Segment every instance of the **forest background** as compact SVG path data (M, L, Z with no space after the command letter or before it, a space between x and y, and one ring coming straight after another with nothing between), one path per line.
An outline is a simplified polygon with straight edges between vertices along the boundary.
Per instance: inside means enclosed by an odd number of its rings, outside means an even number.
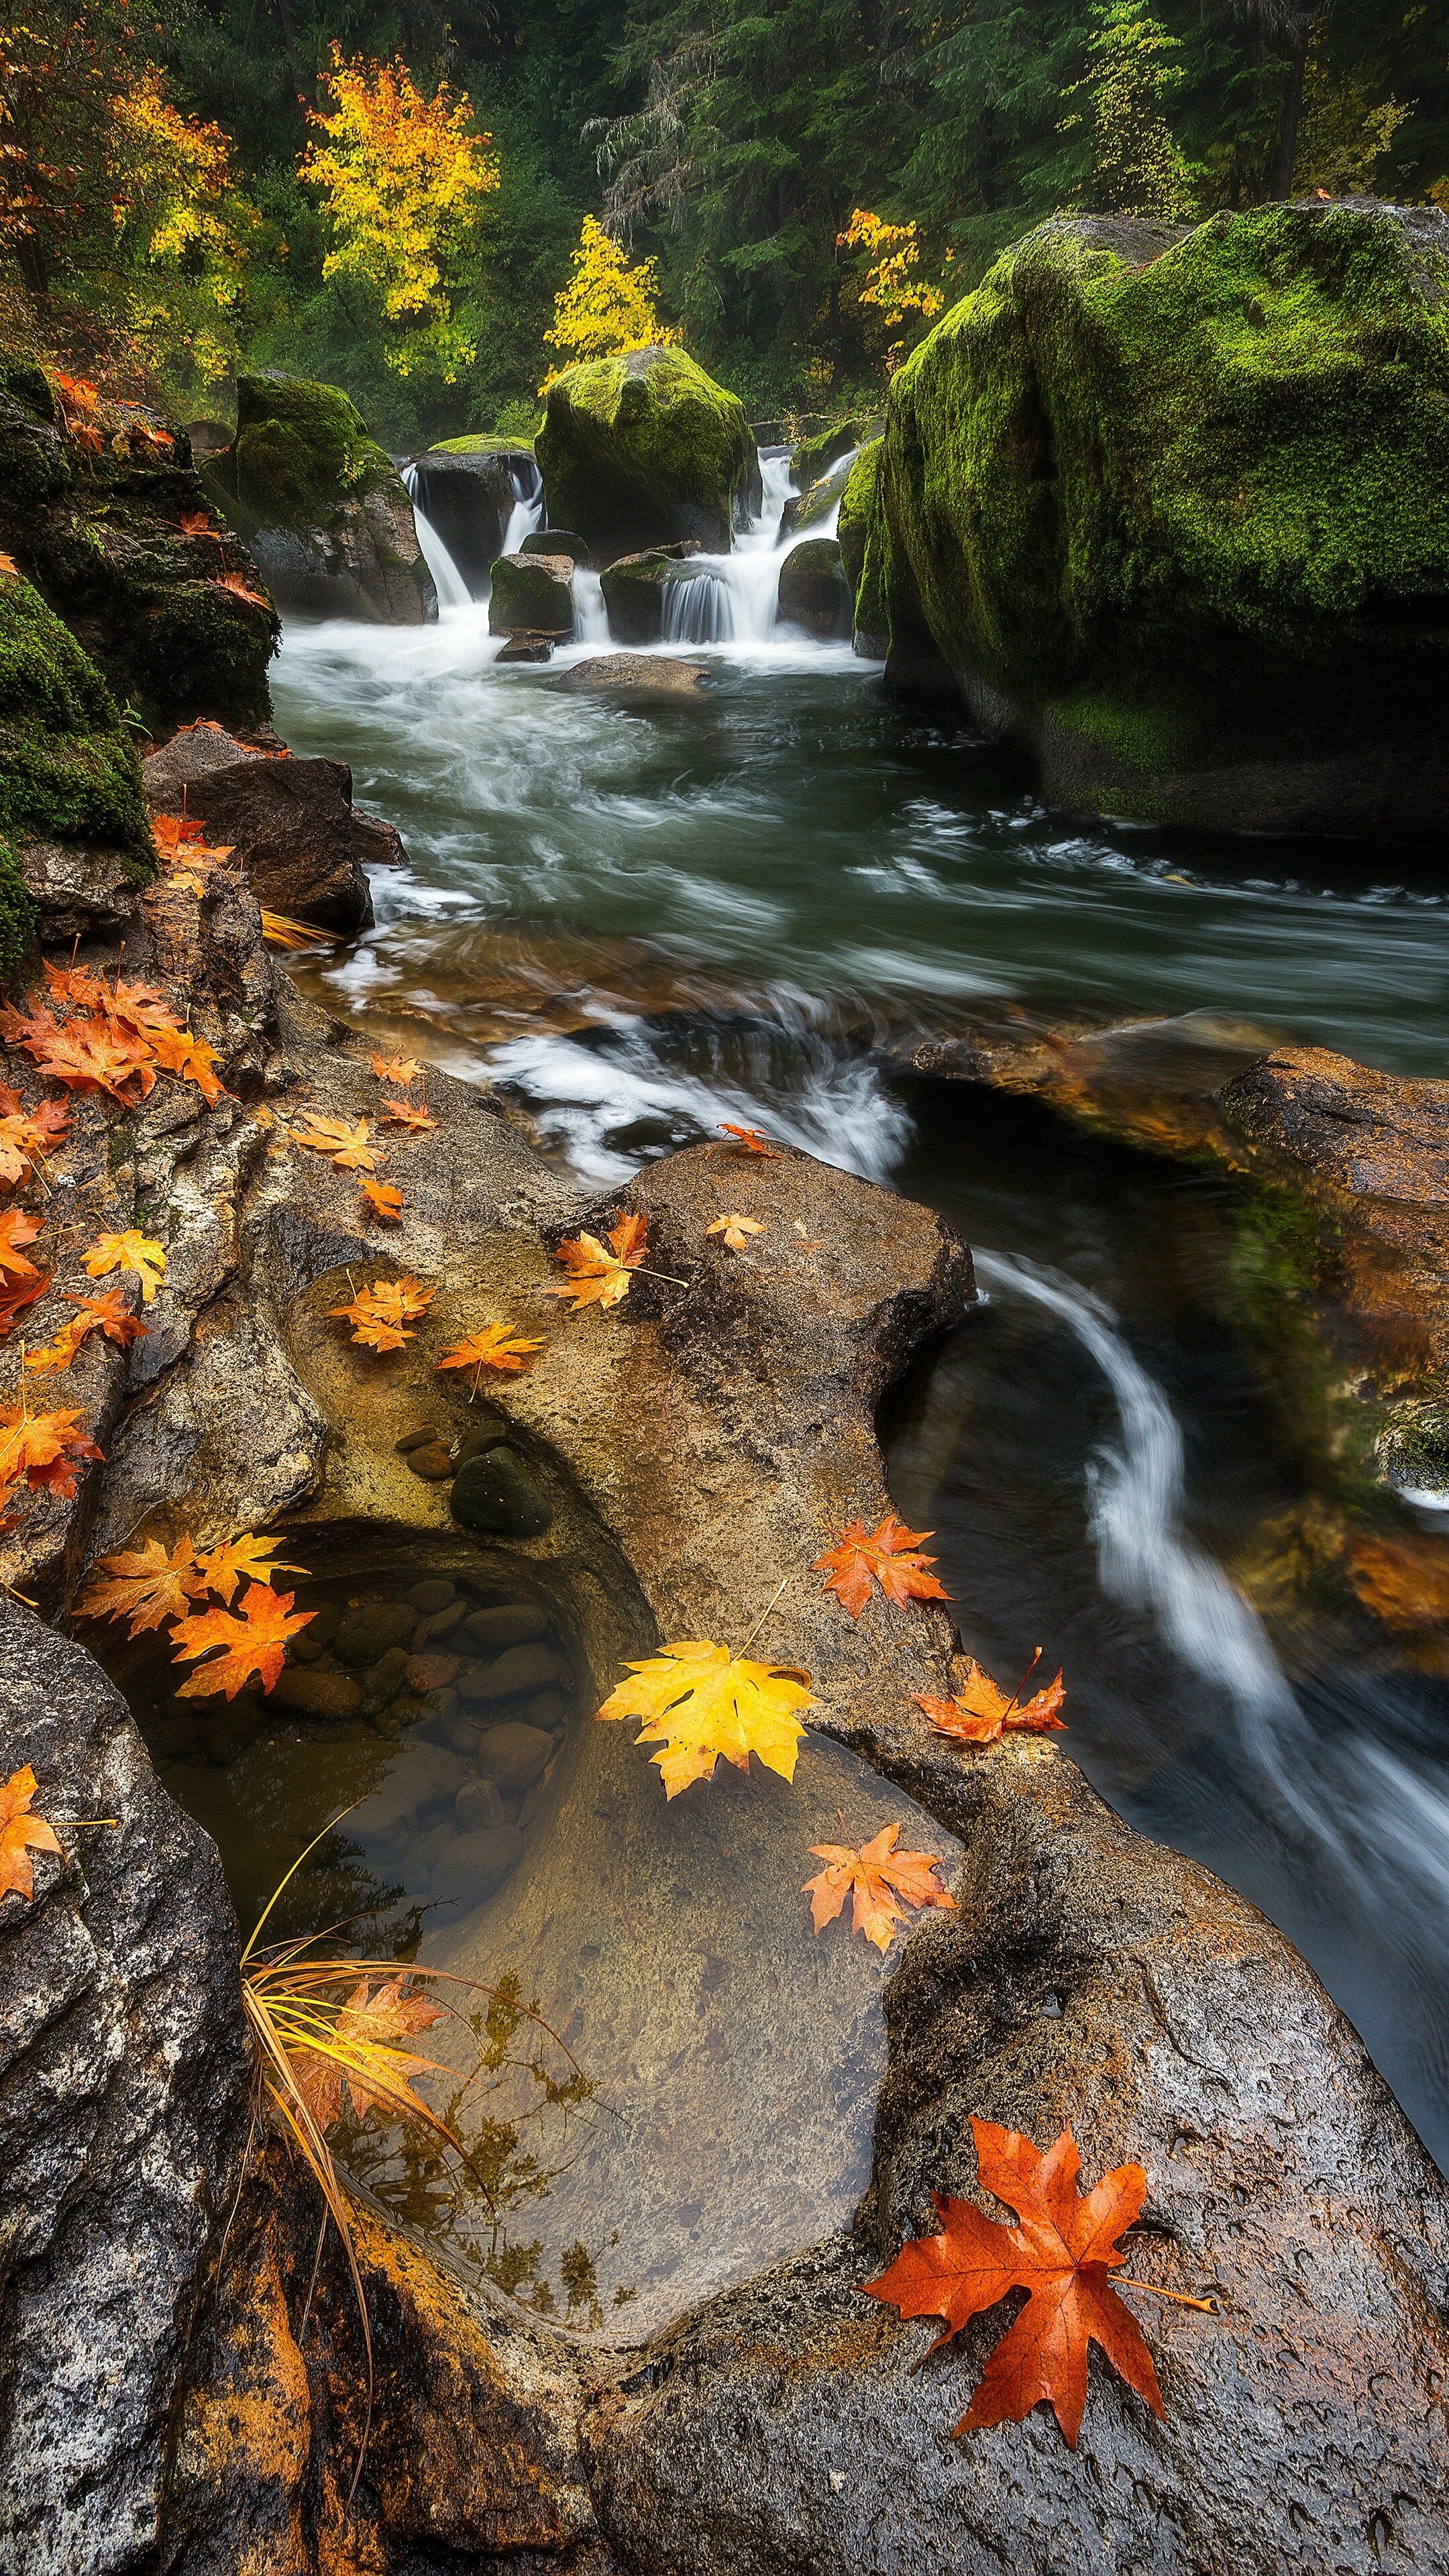
M238 367L276 366L343 385L395 451L469 431L527 432L547 364L669 331L744 401L752 420L802 425L873 401L906 348L1031 223L1064 208L1193 217L1289 194L1370 194L1449 207L1449 6L1360 0L734 0L357 0L325 14L295 0L24 0L0 33L0 237L9 294L43 319L45 342L85 373L140 373L185 416L224 417Z

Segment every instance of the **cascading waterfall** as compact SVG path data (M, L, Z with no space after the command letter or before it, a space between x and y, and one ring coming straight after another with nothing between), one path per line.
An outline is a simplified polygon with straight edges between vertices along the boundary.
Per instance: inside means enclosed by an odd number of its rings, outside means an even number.
M781 518L791 490L788 448L759 450L762 501L760 510L739 533L731 552L690 558L687 570L665 582L662 607L663 641L698 645L768 641L776 624L780 556L777 549Z
M575 641L589 643L606 643L609 639L608 617L600 577L585 566L577 565L572 578Z
M410 462L402 468L402 478L412 504L419 544L436 588L440 609L470 605L471 592L437 530L423 512L417 500L418 468Z
M541 475L534 459L527 458L509 466L513 493L513 506L506 526L500 551L504 555L519 552L525 539L537 531L543 515L543 488Z

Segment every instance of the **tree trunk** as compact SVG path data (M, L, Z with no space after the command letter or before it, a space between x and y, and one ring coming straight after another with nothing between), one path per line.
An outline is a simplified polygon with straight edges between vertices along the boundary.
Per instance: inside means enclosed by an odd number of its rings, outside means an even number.
M1290 62L1284 94L1279 136L1269 194L1272 201L1285 202L1290 194L1303 101L1308 52L1315 21L1312 13L1305 11L1300 20L1298 36Z

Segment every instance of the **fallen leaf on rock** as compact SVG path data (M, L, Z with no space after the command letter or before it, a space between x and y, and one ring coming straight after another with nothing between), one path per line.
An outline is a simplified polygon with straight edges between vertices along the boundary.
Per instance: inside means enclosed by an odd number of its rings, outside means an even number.
M380 1350L397 1349L416 1336L406 1327L426 1312L435 1292L414 1278L394 1282L378 1281L359 1292L350 1303L328 1311L353 1323L352 1341Z
M545 1346L541 1338L510 1338L508 1325L490 1321L434 1363L438 1370L491 1368L506 1372L521 1372L531 1355Z
M162 855L173 855L188 845L202 846L205 841L205 826L200 822L184 815L161 813L151 818L152 838Z
M63 1104L48 1101L27 1112L7 1086L0 1086L0 1102L11 1103L0 1116L0 1185L12 1187L21 1180L35 1161L49 1154L69 1127L69 1116Z
M214 577L214 585L247 603L270 613L271 603L267 597L249 586L239 573L227 572Z
M205 1589L217 1595L228 1607L241 1580L269 1586L277 1575L288 1572L304 1573L308 1570L298 1565L272 1560L284 1539L276 1536L258 1536L250 1532L241 1534L199 1557L198 1562Z
M972 2117L980 2182L1019 2217L1014 2228L985 2217L972 2203L934 2195L943 2233L909 2242L882 2276L862 2288L908 2317L933 2316L945 2322L932 2351L1013 2290L1027 2290L1029 2299L991 2354L970 2406L953 2431L1023 2419L1038 2402L1050 2402L1067 2444L1075 2449L1085 2402L1089 2342L1096 2341L1129 2385L1160 2415L1164 2412L1152 2360L1136 2320L1111 2286L1108 2269L1127 2259L1114 2240L1140 2216L1148 2179L1141 2165L1128 2164L1107 2175L1084 2197L1075 2188L1081 2160L1067 2128L1043 2156L1026 2136Z
M22 1404L0 1404L0 1501L22 1483L31 1488L45 1490L64 1500L73 1498L83 1463L102 1460L103 1452L80 1426L76 1409L28 1415Z
M644 1719L636 1743L660 1743L663 1749L652 1756L670 1800L697 1778L711 1779L720 1755L747 1772L751 1752L786 1780L793 1780L800 1738L806 1731L794 1712L818 1706L808 1687L809 1676L795 1669L732 1656L727 1647L703 1640L673 1642L664 1653L635 1663L596 1713L599 1719Z
M0 1215L0 1273L24 1281L38 1277L37 1266L28 1259L21 1248L34 1242L41 1232L40 1221L26 1211L11 1208Z
M83 1334L98 1330L123 1349L149 1334L150 1327L131 1311L122 1292L117 1288L95 1296L82 1296L66 1291L67 1301L77 1306Z
M378 1181L369 1174L360 1171L356 1174L359 1189L379 1217L389 1222L401 1223L402 1191L392 1184Z
M192 509L181 512L180 526L183 533L189 536L203 535L221 538L222 532L213 525L208 512L204 509Z
M422 1069L419 1061L398 1055L386 1059L377 1052L373 1052L370 1059L372 1071L380 1081L405 1088L417 1080Z
M23 1312L45 1294L51 1284L50 1274L37 1274L31 1279L0 1279L0 1340L12 1333Z
M706 1236L722 1234L726 1245L739 1253L747 1250L749 1238L759 1235L766 1229L762 1222L735 1211L717 1218L705 1228Z
M49 1013L36 1012L34 1033L21 1039L42 1073L76 1090L101 1090L130 1106L153 1090L155 1079L150 1043L137 1032L119 1025L105 1015L73 1019L63 1025L54 1022Z
M647 1219L641 1215L625 1215L609 1233L606 1244L587 1231L560 1244L555 1256L572 1274L567 1284L546 1288L545 1293L570 1300L574 1313L593 1302L607 1308L619 1302L632 1286L632 1273L643 1265L647 1248Z
M225 1608L212 1608L183 1620L172 1632L173 1659L192 1660L221 1647L217 1660L202 1667L179 1686L177 1697L225 1695L230 1699L253 1678L259 1680L265 1693L271 1691L283 1668L286 1643L317 1615L312 1612L294 1612L295 1594L275 1594L263 1584L253 1584L244 1598L239 1615Z
M86 1336L75 1318L62 1325L53 1342L27 1351L23 1363L25 1371L35 1373L51 1373L68 1369Z
M0 1790L0 1898L13 1890L29 1901L35 1895L31 1851L43 1851L63 1858L62 1849L51 1826L42 1817L29 1813L39 1786L33 1769L27 1765L13 1772Z
M138 1228L98 1236L82 1257L83 1266L93 1279L117 1270L139 1278L144 1304L152 1302L166 1274L166 1255L161 1243L147 1239Z
M888 1949L896 1924L905 1919L905 1906L954 1908L955 1900L937 1881L934 1874L943 1863L923 1853L895 1850L901 1827L892 1822L860 1848L837 1845L811 1846L812 1854L826 1861L828 1867L806 1884L803 1891L812 1895L812 1925L817 1934L840 1914L848 1893L853 1896L853 1931L861 1932L883 1952Z
M411 2077L434 2069L434 2062L400 2048L396 2043L441 2019L440 2008L421 1995L405 1993L405 1976L397 1975L373 1989L367 1979L360 1981L336 2016L329 2037L338 2055L319 2045L290 2054L299 2089L320 2131L325 2132L340 2117L344 2085L359 2119L373 2106L392 2116L428 2116L426 2106L411 2088Z
M859 1617L869 1597L873 1579L890 1600L902 1607L911 1599L950 1599L937 1578L928 1570L937 1560L918 1552L921 1541L933 1533L910 1531L890 1512L870 1534L861 1520L852 1520L834 1545L813 1561L812 1570L828 1570L825 1589L835 1593L853 1619Z
M139 1550L119 1553L99 1560L91 1583L76 1604L78 1616L100 1619L129 1619L130 1638L159 1627L165 1620L185 1618L208 1587L189 1536L181 1537L169 1554L160 1539L147 1540Z
M216 1050L189 1030L172 1027L155 1027L148 1032L153 1060L163 1070L195 1084L209 1105L227 1094L214 1069L220 1059Z
M761 1131L753 1127L726 1122L720 1122L723 1133L734 1138L743 1153L765 1159L781 1159L777 1150L766 1141Z
M403 1100L386 1098L383 1105L385 1123L396 1123L418 1132L435 1128L437 1123L423 1106L415 1106Z
M1021 1696L1040 1656L1040 1650L1022 1684L1008 1697L974 1658L966 1658L966 1677L956 1695L948 1700L915 1693L916 1704L926 1713L937 1733L980 1745L994 1743L1007 1730L1050 1731L1065 1728L1059 1713L1066 1697L1062 1671L1027 1700Z
M309 1133L294 1127L296 1141L332 1159L340 1169L371 1171L376 1170L376 1153L369 1143L369 1121L363 1116L350 1124L345 1120L306 1110Z
M0 575L11 576L18 574L19 568L14 558L9 553L0 553Z

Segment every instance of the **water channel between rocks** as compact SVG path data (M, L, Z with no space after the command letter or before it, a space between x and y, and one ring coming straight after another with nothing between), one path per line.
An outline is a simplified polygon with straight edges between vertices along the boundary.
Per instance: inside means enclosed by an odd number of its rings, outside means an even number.
M870 1039L983 999L1220 1016L1229 1047L1266 1028L1411 1071L1440 1072L1449 905L1422 855L1071 830L1038 808L1010 763L957 729L889 705L874 667L770 622L759 563L738 567L749 638L682 648L708 672L696 702L644 711L552 687L598 640L562 648L551 670L498 668L482 605L449 606L434 628L293 627L276 678L277 720L294 747L350 759L359 797L401 825L414 865L373 875L377 928L296 969L319 1000L470 1080L503 1079L534 1114L545 1149L596 1185L738 1116L945 1209L978 1248L987 1303L895 1396L884 1425L895 1501L936 1539L967 1644L1013 1678L1037 1644L1068 1666L1072 1751L1119 1810L1233 1879L1297 1940L1350 2013L1439 2159L1449 2164L1449 2054L1439 1998L1449 1957L1449 1689L1353 1621L1318 1620L1255 1579L1294 1520L1326 1505L1325 1470L1242 1319L1262 1220L1238 1186L1067 1133L1036 1109L895 1074ZM499 2151L509 2197L496 2238L480 2201L439 2204L436 2172L353 2142L368 2179L453 2251L576 2326L630 2336L845 2220L868 2172L887 1965L857 1940L810 1938L802 1847L902 1820L906 1839L951 1858L950 1837L840 1751L810 1739L793 1790L757 1769L666 1804L630 1730L596 1726L565 1607L539 1644L560 1659L538 1776L502 1790L472 1707L313 1724L267 1710L248 1745L159 1736L173 1791L218 1836L244 1916L337 1805L364 1796L299 1884L314 1922L379 1905L375 1937L495 1984L515 1971L555 2036L523 2026L479 2115L513 2116L507 2059L538 2044L556 2076L574 2055L597 2094ZM466 1823L515 1855L490 1894L449 1858ZM456 1549L443 1572L465 1604L501 1601L496 1562L479 1585ZM390 1599L438 1571L422 1558L387 1575ZM317 1601L349 1594L320 1567Z

